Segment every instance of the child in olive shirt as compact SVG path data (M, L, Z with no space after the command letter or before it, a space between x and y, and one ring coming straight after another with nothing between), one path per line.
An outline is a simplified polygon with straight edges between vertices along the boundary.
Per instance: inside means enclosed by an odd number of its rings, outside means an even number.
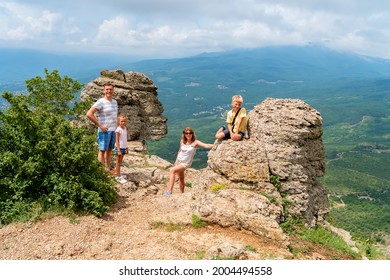
M235 141L238 141L243 139L245 135L247 122L247 118L246 109L242 108L243 100L242 96L238 95L232 96L232 110L229 111L227 115L227 129L224 125L220 127L215 135L216 139L222 140L223 139L231 139Z

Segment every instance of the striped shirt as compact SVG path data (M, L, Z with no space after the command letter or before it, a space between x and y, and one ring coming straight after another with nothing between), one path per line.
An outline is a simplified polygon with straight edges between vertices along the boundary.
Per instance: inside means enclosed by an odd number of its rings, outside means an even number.
M98 110L97 114L97 118L100 124L107 127L109 132L110 131L115 131L117 127L118 105L116 100L112 99L112 101L111 102L104 98L101 98L95 102L93 106L95 108ZM97 131L101 131L100 126Z

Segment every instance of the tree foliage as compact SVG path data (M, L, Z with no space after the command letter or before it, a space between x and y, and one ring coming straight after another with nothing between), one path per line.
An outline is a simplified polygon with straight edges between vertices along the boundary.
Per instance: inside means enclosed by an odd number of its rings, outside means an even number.
M89 134L86 126L81 125L76 119L78 115L85 114L88 103L75 101L75 96L83 85L66 76L62 78L56 69L51 73L45 68L45 78L37 77L26 81L28 93L27 95L3 92L2 97L10 104L5 112L0 112L0 225L9 223L16 220L25 220L48 210L62 210L85 213L91 213L100 217L116 199L117 194L114 182L104 171L97 159L95 137Z

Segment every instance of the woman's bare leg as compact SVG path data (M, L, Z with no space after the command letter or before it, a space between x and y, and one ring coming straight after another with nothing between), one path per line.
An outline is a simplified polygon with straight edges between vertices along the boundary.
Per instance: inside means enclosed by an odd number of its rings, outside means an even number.
M175 180L175 174L180 172L184 172L184 168L181 164L175 166L170 169L169 178L169 183L168 188L170 192L172 192Z

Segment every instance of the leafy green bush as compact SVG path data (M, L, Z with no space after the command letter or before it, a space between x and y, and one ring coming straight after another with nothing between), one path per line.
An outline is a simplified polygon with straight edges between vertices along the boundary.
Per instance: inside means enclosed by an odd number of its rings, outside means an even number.
M36 77L26 82L29 95L18 94L14 95L9 92L3 92L2 96L10 105L5 112L0 112L0 226L18 220L26 220L49 210L62 210L89 213L100 216L107 210L109 205L116 201L117 193L113 179L106 174L97 159L97 153L95 142L95 136L88 134L87 127L78 124L76 117L84 113L90 104L75 102L75 94L81 89L82 85L66 76L62 78L56 70L50 73L45 69L46 78Z
M285 233L290 234L294 233L295 232L299 229L303 227L304 227L304 221L299 217L295 215L290 215L292 216L288 216L285 221L280 224L280 226Z

